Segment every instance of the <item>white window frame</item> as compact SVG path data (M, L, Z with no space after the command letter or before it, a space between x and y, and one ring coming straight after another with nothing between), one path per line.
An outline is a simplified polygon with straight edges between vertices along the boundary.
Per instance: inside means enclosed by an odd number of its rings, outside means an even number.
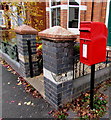
M50 22L49 20L50 24L50 29L52 26L52 16L51 9L58 8L62 9L61 8L61 5L59 5L51 6L51 0L49 0L49 12Z
M11 13L14 14L10 16L11 22L11 28L13 28L17 26L17 21L18 23L17 18L17 12L15 12L17 9L17 7L15 6L10 6L11 11L13 11L15 13Z
M0 18L1 19L3 20L3 25L0 25L0 27L6 27L5 23L5 19L3 15L4 15L4 10L0 10L1 13L2 11L2 18Z
M52 18L51 9L54 8L67 9L68 11L67 18L67 29L75 34L79 35L80 34L79 30L80 26L80 11L83 10L87 10L87 6L83 5L81 5L81 0L77 0L79 1L79 5L69 5L69 0L68 1L68 5L61 5L51 6L51 0L49 0L49 7L46 8L46 11L49 11L49 23L50 27L49 25L50 29L52 26ZM78 24L78 28L70 28L68 27L69 25L69 7L79 7L79 15Z
M107 0L107 4L106 8L107 6L106 13L106 19L105 23L108 28L108 24L109 14L109 10L110 0Z
M69 0L68 1L68 9L67 22L67 29L75 34L79 35L80 34L79 30L80 24L80 10L81 4L81 0L79 0L79 5L69 5ZM69 7L74 7L72 8L78 7L79 9L79 13L78 18L79 16L78 23L78 28L69 28Z
M18 26L18 13L16 12L13 13L14 16L11 15L10 17L11 17L11 28L17 27L16 26ZM16 6L10 6L10 9L12 9L13 11L17 11L17 7ZM23 16L26 16L26 15L23 8L22 14ZM24 6L24 3L22 2L21 4ZM24 21L24 19L23 18L21 18ZM13 22L13 18L15 21ZM14 17L15 16L15 17Z
M24 2L20 2L20 3L23 7L23 11L20 12L22 12L22 16L26 17L26 15L24 7L25 7ZM20 19L23 21L26 19L22 18ZM17 14L17 16L18 16L18 15ZM17 18L17 20L18 20L18 19Z

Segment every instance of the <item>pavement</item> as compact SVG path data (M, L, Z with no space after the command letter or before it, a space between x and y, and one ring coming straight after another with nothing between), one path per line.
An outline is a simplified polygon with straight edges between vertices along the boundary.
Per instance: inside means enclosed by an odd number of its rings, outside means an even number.
M7 71L7 69L1 65L0 66L0 83L2 87L0 87L0 108L3 108L1 109L0 110L0 118L4 118L6 120L12 120L12 118L25 118L24 120L27 118L37 119L41 118L42 119L52 119L52 116L47 113L54 109L50 104L45 101L45 99L41 98L34 98L30 93L26 93L24 89L23 85L17 85L17 80L18 76L11 73L12 72ZM99 120L111 120L111 87L108 88L108 89L104 91L105 94L109 96L108 99L108 108L109 108L106 114ZM70 111L68 111L69 115L68 118L75 118L76 115L77 114Z
M23 85L17 85L17 80L18 76L13 74L10 72L5 69L7 68L5 68L0 65L0 71L2 71L2 73L0 73L0 78L2 78L2 88L1 92L2 96L2 102L0 100L0 108L2 103L2 119L3 118L34 118L52 118L52 116L47 113L49 112L54 109L54 108L47 103L43 98L34 98L30 93L26 93L24 89ZM26 104L27 102L28 104L28 105Z

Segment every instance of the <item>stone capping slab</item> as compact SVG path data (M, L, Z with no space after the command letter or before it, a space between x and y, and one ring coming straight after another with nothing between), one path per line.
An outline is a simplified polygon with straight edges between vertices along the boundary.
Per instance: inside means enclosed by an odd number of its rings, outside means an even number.
M76 35L73 33L69 31L64 28L63 28L60 26L56 26L49 28L38 33L39 36L43 39L43 38L46 39L58 41L74 40L76 39Z
M32 35L37 35L38 33L39 32L35 29L27 25L23 24L23 25L17 27L13 30L18 34L25 35L27 34Z

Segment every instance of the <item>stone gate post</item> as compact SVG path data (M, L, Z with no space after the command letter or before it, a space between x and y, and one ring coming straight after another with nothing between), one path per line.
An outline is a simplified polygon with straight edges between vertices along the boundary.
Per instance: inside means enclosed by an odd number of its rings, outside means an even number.
M37 30L31 27L26 25L21 25L23 26L20 26L16 28L15 29L16 34L17 38L17 45L19 58L20 68L20 75L24 77L33 77L38 75L37 57L36 50L36 35L38 34Z
M46 100L56 108L61 105L71 100L72 96L73 89L73 65L74 45L75 35L70 32L67 30L59 26L55 26L51 28L38 33L39 37L40 35L43 41L43 62L44 80L45 92Z

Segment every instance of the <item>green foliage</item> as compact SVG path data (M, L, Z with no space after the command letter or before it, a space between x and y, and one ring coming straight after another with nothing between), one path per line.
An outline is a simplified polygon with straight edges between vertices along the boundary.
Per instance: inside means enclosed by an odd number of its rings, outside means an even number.
M67 118L68 114L62 110L58 111L54 111L53 116L58 119L61 120L65 120Z
M79 44L75 44L74 47L74 55L75 55L79 54L80 50L80 45Z
M76 112L78 112L78 117L79 115L80 119L84 119L95 118L102 117L106 112L106 110L107 106L106 108L107 100L105 99L106 97L104 94L100 93L98 93L94 95L93 110L90 109L90 95L91 94L87 93L83 95L82 98L81 97L77 103L78 106L80 106L80 109Z
M16 22L18 24L17 18L19 18L22 22L23 20L23 24L30 25L34 28L38 30L36 31L41 31L40 27L38 26L43 26L44 23L42 18L43 14L44 11L40 8L39 9L39 4L41 3L37 2L1 2L0 5L4 5L2 6L8 5L9 7L9 8L7 11L5 8L4 12L5 24L7 27L8 28L10 28L10 25L9 25L11 21L14 22ZM12 26L11 24L11 28L14 29L14 27L17 27L14 25ZM41 40L40 39L40 37L37 37L37 41ZM11 9L11 7L14 7L14 9ZM12 16L15 19L11 19ZM41 18L39 19L36 18Z

